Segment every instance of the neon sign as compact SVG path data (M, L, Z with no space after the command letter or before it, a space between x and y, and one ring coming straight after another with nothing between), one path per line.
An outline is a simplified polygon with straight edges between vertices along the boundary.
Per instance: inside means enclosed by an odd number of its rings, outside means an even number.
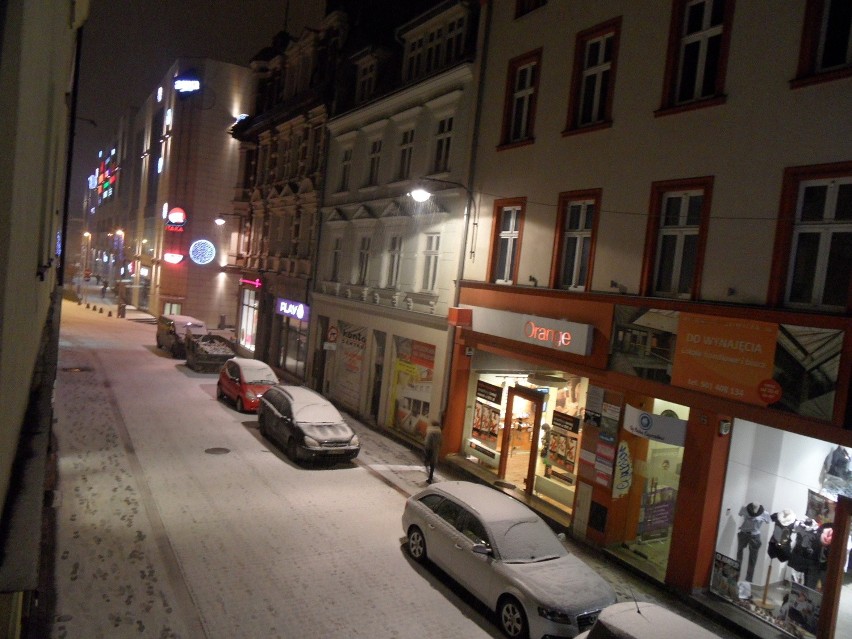
M184 232L184 227L187 221L187 214L181 207L174 207L166 215L166 220L165 229L169 231L178 232Z
M293 317L302 321L307 320L308 314L308 307L303 303L289 300L282 298L277 298L276 303L276 314Z
M261 280L259 278L254 280L249 280L242 278L238 281L243 284L249 284L255 286L256 288L260 288L262 284Z
M201 87L199 79L185 78L177 78L174 82L174 89L178 92L182 94L190 93L198 91Z
M552 347L557 348L570 346L572 339L571 331L548 328L537 324L531 319L524 324L525 336L530 339L541 342L549 342Z

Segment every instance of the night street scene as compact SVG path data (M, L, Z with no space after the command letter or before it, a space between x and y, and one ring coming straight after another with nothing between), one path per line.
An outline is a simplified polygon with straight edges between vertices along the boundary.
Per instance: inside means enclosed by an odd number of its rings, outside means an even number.
M7 1L0 9L0 271L0 639L313 637L579 639L838 639L852 636L852 16L851 0L445 0Z

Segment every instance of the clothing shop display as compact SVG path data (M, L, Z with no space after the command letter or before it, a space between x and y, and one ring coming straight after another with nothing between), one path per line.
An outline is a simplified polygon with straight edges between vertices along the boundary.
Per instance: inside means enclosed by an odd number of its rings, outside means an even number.
M747 547L749 552L746 582L752 582L758 551L762 544L760 535L762 526L770 522L770 516L761 504L749 503L740 509L739 516L745 517L739 528L736 560L742 565L743 552Z
M814 589L819 579L819 569L821 549L820 537L821 531L819 525L813 520L808 518L795 523L794 528L795 539L788 562L789 567L793 570L803 573L804 579L804 585Z
M835 498L839 493L852 497L852 455L842 446L838 445L828 453L824 461L820 475L821 493Z
M793 529L796 519L795 513L788 509L784 509L771 515L771 519L775 524L772 534L768 542L767 552L770 558L785 562L789 560L792 547L792 541Z

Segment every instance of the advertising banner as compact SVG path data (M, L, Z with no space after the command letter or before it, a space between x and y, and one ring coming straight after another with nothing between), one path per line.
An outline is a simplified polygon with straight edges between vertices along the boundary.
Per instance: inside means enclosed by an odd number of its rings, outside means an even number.
M349 324L341 321L338 326L341 333L340 346L337 362L337 372L333 389L334 396L345 406L353 410L358 410L361 393L361 387L367 338L367 328Z
M690 388L714 395L765 406L778 400L781 394L780 386L772 378L774 370L775 353L778 334L778 324L751 320L724 318L681 313L672 374L672 384L686 388Z
M417 438L423 438L430 419L435 349L434 345L398 336L394 340L397 356L394 364L392 392L390 405L392 410L391 425Z

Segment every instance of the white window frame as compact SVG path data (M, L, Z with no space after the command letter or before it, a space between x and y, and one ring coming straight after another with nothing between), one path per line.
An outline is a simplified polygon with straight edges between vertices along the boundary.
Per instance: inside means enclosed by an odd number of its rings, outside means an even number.
M831 243L835 233L852 233L852 220L835 220L841 186L852 188L852 176L824 179L804 180L799 183L795 222L793 227L785 302L791 306L817 307L821 309L834 311L845 310L845 305L833 305L824 303L826 285L834 275L829 270ZM812 283L809 299L793 299L799 244L802 235L819 235L816 262L813 266L813 271L808 278ZM802 220L805 196L808 187L826 187L822 218L818 220Z
M656 253L653 285L654 295L668 297L677 297L689 299L692 293L695 270L698 266L697 261L698 244L700 240L702 211L706 194L702 188L682 191L670 191L663 194L661 199L660 220ZM670 284L669 290L660 288L661 270L663 266L664 243L669 237L675 240L671 274L667 273ZM696 253L693 257L692 274L683 274L684 267L687 263L684 251L688 237L694 237ZM701 198L698 208L698 221L694 224L688 222L690 201L695 197ZM667 204L676 201L680 203L677 213L677 223L667 224Z
M421 284L421 291L426 292L432 292L436 289L440 254L441 232L430 232L423 234L423 266Z
M358 260L357 265L356 280L355 284L361 286L366 286L368 280L371 252L371 235L363 235L359 238L358 247Z
M398 179L402 180L410 178L411 173L411 165L413 154L415 134L414 127L402 131L400 136L399 153Z
M713 12L713 3L721 0L691 0L684 5L679 52L677 75L677 84L675 88L675 104L685 104L710 97L715 93L715 86L710 94L701 93L707 70L707 64L708 42L715 37L723 38L724 29L724 15L720 24L714 25L710 24ZM687 47L698 42L699 48L695 71L695 84L691 88L690 97L681 97L681 93L684 76L685 51ZM693 33L687 34L686 30L690 15L690 8L699 5L704 5L702 24L701 29ZM715 73L717 76L720 70L716 68ZM721 62L721 53L718 61Z
M350 184L353 149L351 147L343 148L341 153L340 170L339 192L344 192L349 190Z
M399 278L401 266L403 244L402 235L398 233L394 233L389 236L387 244L386 257L385 279L384 288L396 289L399 284Z
M530 138L530 131L531 107L536 88L535 78L538 71L539 62L535 59L516 68L513 81L512 106L509 127L509 142L516 142Z
M585 290L587 276L590 267L589 260L589 253L591 245L594 216L598 213L595 209L596 204L594 199L585 198L567 201L563 213L565 220L562 236L560 239L562 256L559 273L559 288L577 291ZM568 257L568 244L571 240L575 243L574 256L571 264L566 264ZM573 207L579 207L578 216L578 223L576 227L571 225L571 215ZM570 276L566 277L567 272L570 268Z
M435 153L433 167L433 173L436 174L449 172L450 168L450 158L453 129L454 116L448 115L437 122L435 140Z
M376 186L379 182L379 173L381 165L382 141L379 137L369 142L368 158L368 169L367 186Z
M329 269L329 280L333 282L340 282L340 278L343 253L343 239L341 236L337 236L332 239L331 245Z
M356 102L363 102L371 98L375 89L377 72L377 64L376 59L372 58L361 62L358 68L357 75L358 73L356 88Z
M597 37L586 40L583 53L584 57L583 70L581 75L580 96L577 117L577 126L586 126L605 121L606 117L606 100L608 96L608 87L603 81L604 76L608 74L611 82L612 50L614 43L615 33L611 31ZM585 107L591 91L591 106L589 118L584 117ZM595 60L590 60L593 45L598 45L598 54ZM589 80L593 83L591 90L587 89ZM600 107L604 106L603 113ZM607 59L607 51L609 51L609 56Z
M499 229L496 246L497 256L494 276L496 284L513 284L514 265L518 255L518 248L521 206L506 206L501 208L498 218ZM506 260L502 267L502 272L498 272L500 256L505 246ZM503 222L506 215L513 216L508 229L503 229Z

